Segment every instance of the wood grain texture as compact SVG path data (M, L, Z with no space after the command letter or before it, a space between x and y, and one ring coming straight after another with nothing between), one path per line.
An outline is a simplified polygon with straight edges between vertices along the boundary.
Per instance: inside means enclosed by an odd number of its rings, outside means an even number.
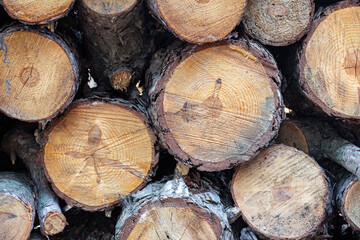
M146 184L158 160L158 156L155 150L155 138L146 118L137 110L132 108L131 105L114 101L82 100L72 104L64 117L51 124L44 134L43 163L48 179L52 182L55 192L61 197L66 200L68 204L78 206L91 211L104 209L119 202L120 196L135 192Z
M154 17L158 19L162 24L179 38L192 43L200 44L218 41L226 38L240 21L247 1L245 0L186 0L182 1L174 0L148 0L148 5Z
M0 2L11 17L20 21L27 24L44 24L58 19L66 15L71 9L75 1L76 0L58 0L54 1L48 0L41 1L35 0L1 0Z
M0 58L4 60L0 62L0 110L10 117L25 121L31 122L50 119L56 116L60 112L72 101L79 84L79 67L75 55L65 42L56 35L43 29L33 28L25 26L18 26L14 27L9 27L0 33Z
M153 183L132 196L132 198L124 201L124 208L122 214L117 222L115 239L121 240L128 239L189 239L209 239L232 240L233 237L224 207L216 191L208 189L206 184L200 189L193 190L183 179L177 179Z
M315 6L313 0L300 0L296 1L278 0L252 0L247 3L242 21L244 26L245 32L262 43L267 45L278 46L285 46L293 43L299 40L309 29L309 27L312 22Z
M214 171L230 168L236 163L248 160L260 148L267 144L276 133L283 116L282 99L277 87L280 82L280 75L271 55L259 46L251 42L248 46L243 40L237 40L201 46L174 44L165 51L159 51L154 57L146 78L150 84L149 95L152 100L150 108L150 114L163 146L186 164L201 170Z
M0 172L0 177L0 239L24 240L28 238L33 227L35 216L35 194L33 191L33 187L30 180L24 175L11 172Z
M299 50L298 72L297 76L299 83L303 95L312 102L315 106L328 115L342 118L355 119L360 119L359 90L359 76L358 56L360 45L360 29L358 28L360 16L360 8L357 1L345 1L327 8L320 17L313 22L310 31Z
M328 195L328 188L324 173L314 160L302 152L293 148L283 145L274 145L261 151L255 158L248 162L240 164L234 175L231 185L232 194L236 205L241 209L243 218L249 225L252 229L261 235L271 239L301 239L313 236L318 230L325 218L327 207L330 202Z

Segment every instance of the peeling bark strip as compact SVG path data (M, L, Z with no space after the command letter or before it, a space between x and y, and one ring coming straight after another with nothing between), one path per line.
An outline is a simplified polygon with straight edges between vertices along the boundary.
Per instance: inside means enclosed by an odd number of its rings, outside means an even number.
M45 0L41 1L35 0L1 0L0 3L11 17L18 20L23 23L30 24L45 24L58 19L65 16L71 9L75 1L76 0L58 0L54 1L50 0Z
M206 185L201 189L195 190L188 186L182 178L173 180L154 183L151 184L124 201L122 213L116 225L115 239L119 240L132 239L187 239L232 240L233 236L231 230L224 207L220 199L215 190Z
M117 1L111 0L81 0L78 5L80 24L84 34L84 38L91 66L91 74L97 82L108 81L115 90L124 90L138 82L143 77L144 69L147 60L151 49L149 40L146 36L145 19L142 0Z
M300 151L284 145L274 145L263 150L254 158L250 161L239 165L234 175L230 186L236 206L240 208L243 218L255 232L264 237L272 239L303 239L312 237L321 230L321 226L325 219L326 213L330 203L330 199L326 177L323 171L312 158Z
M252 37L267 45L278 46L285 46L293 43L299 40L309 29L309 27L312 22L315 6L313 0L300 0L296 1L276 0L269 0L265 1L261 0L252 0L247 3L242 22L245 28L246 33Z
M6 239L23 240L28 238L33 227L35 215L35 195L33 191L33 187L30 183L30 180L21 174L10 172L0 172L0 239Z
M148 0L147 3L154 17L158 19L165 27L179 38L185 41L198 44L213 42L225 39L235 27L239 24L247 1L245 0L224 0L220 1L204 0L188 0L184 1L172 0Z
M65 113L63 117L51 123L44 133L43 163L46 174L53 187L54 191L70 205L74 205L90 211L102 210L120 202L120 196L133 193L145 186L151 176L158 161L158 155L155 149L155 137L146 117L138 110L135 105L125 102L105 100L88 99L74 102Z
M314 120L310 121L302 120L302 121L288 120L283 123L280 129L277 141L286 145L295 147L314 157L315 159L328 158L345 168L348 171L360 178L360 148L346 140L339 137L335 130L325 123Z
M162 144L169 152L189 166L195 167L202 171L217 171L231 168L237 163L249 160L258 150L268 144L275 135L284 116L282 99L279 89L281 75L271 54L261 47L253 42L247 42L241 39L200 46L188 45L176 42L166 50L162 50L156 53L147 72L148 93L151 99L151 105L149 111L153 123Z
M35 186L36 192L36 209L39 219L41 232L45 235L54 235L63 231L66 225L66 219L62 212L56 195L51 190L42 168L41 163L40 149L39 145L35 142L35 138L30 134L22 130L16 129L4 136L2 143L2 149L10 154L16 153L16 155L22 159L27 168L28 168Z
M16 26L5 29L0 35L0 110L10 117L25 121L32 122L51 119L64 110L73 99L79 84L79 67L75 56L71 49L55 34L45 30L33 27L23 26Z
M299 50L294 69L293 81L301 93L317 111L332 116L351 119L360 119L360 111L358 86L360 88L360 72L359 65L360 41L358 41L360 34L360 5L358 1L344 1L328 8L313 23L310 31ZM293 105L300 111L304 113L311 110L303 108L303 100L294 100Z

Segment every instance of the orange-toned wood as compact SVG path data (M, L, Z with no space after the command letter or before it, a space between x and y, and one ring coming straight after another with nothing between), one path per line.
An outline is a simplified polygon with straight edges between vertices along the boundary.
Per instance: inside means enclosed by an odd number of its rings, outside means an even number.
M164 147L186 164L195 167L201 170L214 171L226 169L239 162L249 160L257 150L267 144L276 133L282 118L281 97L278 86L280 80L275 63L270 54L252 42L249 49L244 41L230 41L218 44L196 47L192 46L180 47L171 46L168 53L159 52L153 60L153 64L148 72L148 81L152 83L149 94L152 99L152 103L150 112ZM260 58L260 52L266 55Z
M178 37L183 40L190 42L199 44L218 41L224 39L235 27L240 22L247 0L224 0L220 1L208 0L186 0L182 1L174 0L148 0L148 5L152 11L153 14L161 23Z
M75 0L58 0L54 1L48 0L39 1L35 0L1 0L0 2L11 17L16 19L27 24L42 24L47 23L51 21L56 20L66 15L70 10L74 4Z
M155 140L147 120L140 112L133 109L130 105L114 102L83 100L72 104L64 117L53 123L44 133L45 141L43 160L45 170L49 179L52 183L56 193L70 204L82 207L88 210L96 210L103 209L117 203L121 200L120 196L132 193L143 187L149 179L158 158L154 148Z
M79 71L77 62L75 56L66 44L56 35L45 30L34 29L29 27L11 27L0 33L2 45L0 52L0 58L4 60L0 62L0 110L10 117L25 121L38 121L53 118L67 106L73 98L78 87L78 79Z

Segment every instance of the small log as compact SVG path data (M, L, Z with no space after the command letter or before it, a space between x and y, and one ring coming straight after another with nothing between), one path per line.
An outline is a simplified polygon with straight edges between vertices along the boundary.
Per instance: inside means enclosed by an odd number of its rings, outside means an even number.
M283 1L285 0L269 0L265 1L261 0L252 0L247 3L242 21L246 33L263 44L275 46L284 46L289 45L299 40L309 29L314 13L315 6L313 0Z
M244 220L258 235L271 239L303 239L312 237L323 230L321 226L325 219L327 210L330 206L330 197L326 177L323 171L314 160L302 152L294 148L283 145L274 145L263 150L254 158L250 161L239 165L234 175L230 186L236 206L240 208Z
M75 56L69 47L56 35L44 29L33 28L26 26L15 26L6 29L0 33L0 58L4 60L0 62L0 110L10 117L25 121L32 122L51 119L64 110L74 97L78 87L79 68Z
M247 1L245 0L224 0L220 1L198 0L189 0L185 1L171 0L164 1L160 0L148 0L147 2L153 16L169 30L182 40L196 44L200 44L218 41L226 38L230 33L239 23L243 14L244 8Z
M318 160L322 158L328 158L345 168L348 171L360 178L360 148L357 146L342 138L326 123L314 120L306 121L285 120L279 131L279 135L277 139L277 142L298 148Z
M94 211L106 209L120 202L120 197L135 192L143 187L150 179L158 160L158 156L155 146L155 137L146 117L132 104L118 101L92 100L86 99L75 102L71 105L62 118L51 122L43 134L42 160L46 175L52 184L54 191L70 205L81 207L85 210Z
M35 141L35 139L30 133L17 129L4 136L2 143L2 149L10 154L14 153L23 160L24 163L29 170L30 174L35 185L36 193L36 208L39 220L41 232L45 235L54 235L63 231L66 225L66 219L62 212L56 195L51 191L47 180L44 174L41 164L40 147Z
M80 26L84 34L84 39L89 57L90 62L91 76L99 83L106 81L105 84L110 84L116 90L125 90L129 87L134 87L139 80L143 79L144 69L151 50L150 43L146 35L145 19L143 2L140 0L120 1L100 0L81 0L78 5Z
M71 9L75 1L76 0L63 0L49 1L25 0L1 0L0 3L11 17L20 21L27 24L45 24L58 19L65 16Z
M355 176L349 173L343 175L339 182L335 186L335 190L334 195L337 206L342 215L354 230L360 232L360 200L359 202L360 196L360 183L359 179Z
M10 172L1 172L0 175L0 236L1 239L27 240L32 229L35 217L35 195L33 191L33 187L30 183L30 180L21 174Z
M233 240L231 228L226 215L224 206L216 191L204 182L202 186L198 189L194 189L186 184L183 178L178 179L153 183L124 201L122 213L116 225L115 239L119 240L132 239L211 239Z
M301 97L296 98L290 94L289 98L295 98L291 102L293 106L293 110L309 115L315 111L321 113L340 118L355 119L360 119L360 109L359 105L360 97L360 84L359 80L360 74L360 41L357 40L360 33L360 29L357 27L360 23L360 19L358 16L360 13L359 2L355 1L343 1L326 9L313 23L310 31L299 49L297 54L292 76L293 84L290 88L301 93Z
M275 136L284 115L281 95L279 89L281 75L270 53L255 43L240 39L200 46L188 45L177 42L166 49L156 53L147 74L148 91L151 101L149 112L163 147L184 163L201 171L217 171L231 168L237 163L249 160L258 150L266 145Z

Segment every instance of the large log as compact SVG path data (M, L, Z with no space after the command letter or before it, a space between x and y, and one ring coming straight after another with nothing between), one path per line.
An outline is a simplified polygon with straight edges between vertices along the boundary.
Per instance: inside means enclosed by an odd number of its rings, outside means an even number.
M153 183L124 201L124 207L121 215L116 225L115 239L119 240L132 239L209 239L233 240L233 235L227 217L225 209L216 190L212 188L206 182L202 181L202 185L190 187L183 178Z
M285 0L253 0L248 2L244 14L242 21L244 26L245 32L252 37L267 45L278 46L285 46L293 43L299 40L309 29L309 27L312 22L315 6L312 0L285 1Z
M11 17L20 21L27 24L44 24L58 19L66 15L71 9L75 1L76 0L59 0L53 1L21 0L1 0L0 3Z
M294 67L291 71L292 73L292 83L289 89L293 90L289 95L289 102L292 103L292 108L303 114L309 115L316 112L340 118L359 119L360 115L359 98L360 94L359 75L360 71L359 69L360 43L359 39L360 31L358 27L360 20L359 16L360 12L359 3L356 1L344 1L326 9L313 23L310 31L298 50ZM299 92L302 94L296 98L294 92Z
M35 194L29 179L24 175L11 172L0 172L0 177L0 239L26 240L29 236L32 229L35 217Z
M285 120L279 131L279 135L277 139L277 142L298 148L308 154L314 157L315 159L328 158L340 165L352 173L360 178L360 148L348 141L342 138L326 123L315 120L308 121L304 120Z
M62 118L51 122L48 128L44 130L42 143L43 147L43 165L47 176L53 187L54 191L70 205L77 206L90 211L102 210L120 202L120 196L133 193L142 188L150 179L158 160L155 138L147 119L135 106L128 103L118 101L80 100L71 105Z
M236 164L250 159L258 150L266 145L276 134L283 117L283 110L282 99L279 89L281 75L270 53L253 42L247 42L241 39L200 46L188 45L177 42L172 45L166 50L162 50L156 53L147 72L148 92L151 102L149 112L162 144L169 152L189 166L195 167L202 171L216 171L230 168Z
M36 209L39 220L41 232L45 235L54 235L62 232L66 225L66 219L61 210L57 196L52 192L43 171L41 163L40 148L36 142L34 136L22 130L16 129L11 131L5 135L2 141L2 149L12 156L16 155L22 159L29 171L36 189Z
M143 79L144 69L146 63L151 49L149 40L146 35L147 33L145 25L144 5L141 0L122 1L98 0L81 0L78 5L80 26L84 34L84 38L90 63L91 74L98 83L106 85L110 83L113 88L117 90L123 90Z
M274 239L303 239L312 237L323 230L322 225L326 217L327 211L330 206L330 197L326 177L323 171L314 160L302 152L294 148L283 145L274 145L263 150L254 158L250 161L239 165L233 177L231 188L233 198L237 207L241 210L243 218L256 233L263 237Z
M218 41L226 38L235 27L239 24L247 1L245 0L224 0L220 1L200 0L189 0L185 1L171 0L148 0L148 5L154 17L158 19L165 27L179 38L192 43L200 44Z
M74 97L79 84L79 68L75 55L65 42L56 35L44 29L33 28L25 26L15 26L6 29L0 33L0 58L4 60L0 62L0 110L10 117L29 122L51 119L64 110Z

